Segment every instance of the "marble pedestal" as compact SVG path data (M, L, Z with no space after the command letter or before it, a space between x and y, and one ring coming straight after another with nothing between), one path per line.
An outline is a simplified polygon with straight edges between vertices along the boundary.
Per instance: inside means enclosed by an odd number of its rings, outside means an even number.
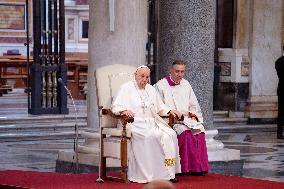
M218 130L214 129L215 130L207 130L206 133L206 140L208 153L208 157L210 165L210 172L213 173L217 173L229 175L236 175L241 176L243 172L243 168L244 160L240 160L240 150L239 150L224 148L224 144L220 141L219 140L215 140L214 137L218 134Z

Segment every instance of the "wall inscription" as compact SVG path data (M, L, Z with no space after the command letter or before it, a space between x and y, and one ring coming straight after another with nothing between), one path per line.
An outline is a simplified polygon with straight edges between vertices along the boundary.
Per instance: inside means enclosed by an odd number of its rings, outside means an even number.
M11 30L25 30L25 5L6 4L1 4L0 2L0 29Z

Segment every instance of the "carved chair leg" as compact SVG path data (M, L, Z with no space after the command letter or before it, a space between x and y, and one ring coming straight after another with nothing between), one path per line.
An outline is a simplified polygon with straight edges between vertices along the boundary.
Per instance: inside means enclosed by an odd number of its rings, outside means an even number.
M128 161L127 154L127 141L126 137L122 137L121 142L121 165L122 173L122 177L125 182L128 182L128 177L127 172L128 170L126 169L128 169L127 165L128 167L127 162Z
M103 141L106 136L107 135L102 135L101 140L101 153L100 164L101 162L100 170L101 176L103 179L106 178L106 157L104 157L104 148Z

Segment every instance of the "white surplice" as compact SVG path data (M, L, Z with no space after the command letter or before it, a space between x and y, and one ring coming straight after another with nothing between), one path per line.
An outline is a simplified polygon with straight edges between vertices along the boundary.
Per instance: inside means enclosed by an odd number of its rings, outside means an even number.
M119 114L121 111L130 110L134 113L134 122L127 125L132 134L128 154L128 180L135 182L144 183L159 179L165 179L167 180L175 178L175 173L180 173L180 161L177 140L177 136L174 130L171 129L157 114L162 115L166 115L170 110L162 101L159 95L156 91L154 87L148 84L146 85L145 89L138 89L135 80L128 82L121 86L112 105L112 110L115 114Z
M203 124L202 126L203 120L203 118L201 110L198 101L194 92L191 86L187 80L183 79L181 81L179 85L171 86L169 85L167 80L164 78L160 80L154 85L158 92L161 96L164 102L168 106L173 109L175 109L182 113L185 117L183 123L184 124L175 124L174 127L175 131L176 129L177 134L181 134L184 131L190 129L194 135L205 131ZM198 122L189 118L188 117L188 112L190 112L198 117Z

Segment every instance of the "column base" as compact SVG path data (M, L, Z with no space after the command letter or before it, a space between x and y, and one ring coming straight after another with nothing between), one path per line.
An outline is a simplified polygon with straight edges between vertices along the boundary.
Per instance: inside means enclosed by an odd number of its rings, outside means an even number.
M60 150L58 154L58 158L56 161L56 172L67 173L91 173L98 172L99 170L99 152L95 153L78 153L78 166L76 163L76 153L72 150ZM111 171L120 170L120 161L115 159L112 159L108 158L107 161L107 171Z
M245 111L245 117L249 118L248 119L248 123L251 124L274 124L276 123L277 115L277 96L253 96L248 100L248 104Z
M77 167L75 157L75 152L71 150L66 150L64 151L60 151L56 163L56 172L65 173L99 173L99 154L94 154L78 153L79 161ZM238 155L235 154L237 150L233 150L224 148L225 149L219 150L216 152L208 152L209 158L210 169L209 173L217 173L221 174L241 176L242 175L244 160L229 160ZM120 171L120 161L116 160L108 159L107 162L107 171Z
M81 173L98 172L99 168L99 142L97 133L83 132L80 134L85 136L87 142L83 145L78 147L78 162L76 162L76 153L72 150L63 150L59 151L58 156L56 163L56 172L73 173ZM208 152L208 157L211 168L210 171L212 173L219 173L233 175L242 175L243 160L240 160L240 151L238 150L224 148L224 144L220 141L213 139L218 134L218 130L207 130L206 133L206 140ZM108 171L112 171L119 170L120 164L120 160L108 158L107 163Z
M224 144L220 141L219 140L215 140L214 137L218 134L218 130L216 129L212 130L208 130L205 132L206 136L206 140L208 155L209 162L225 161L226 162L231 161L240 160L240 150L239 150L224 148Z

